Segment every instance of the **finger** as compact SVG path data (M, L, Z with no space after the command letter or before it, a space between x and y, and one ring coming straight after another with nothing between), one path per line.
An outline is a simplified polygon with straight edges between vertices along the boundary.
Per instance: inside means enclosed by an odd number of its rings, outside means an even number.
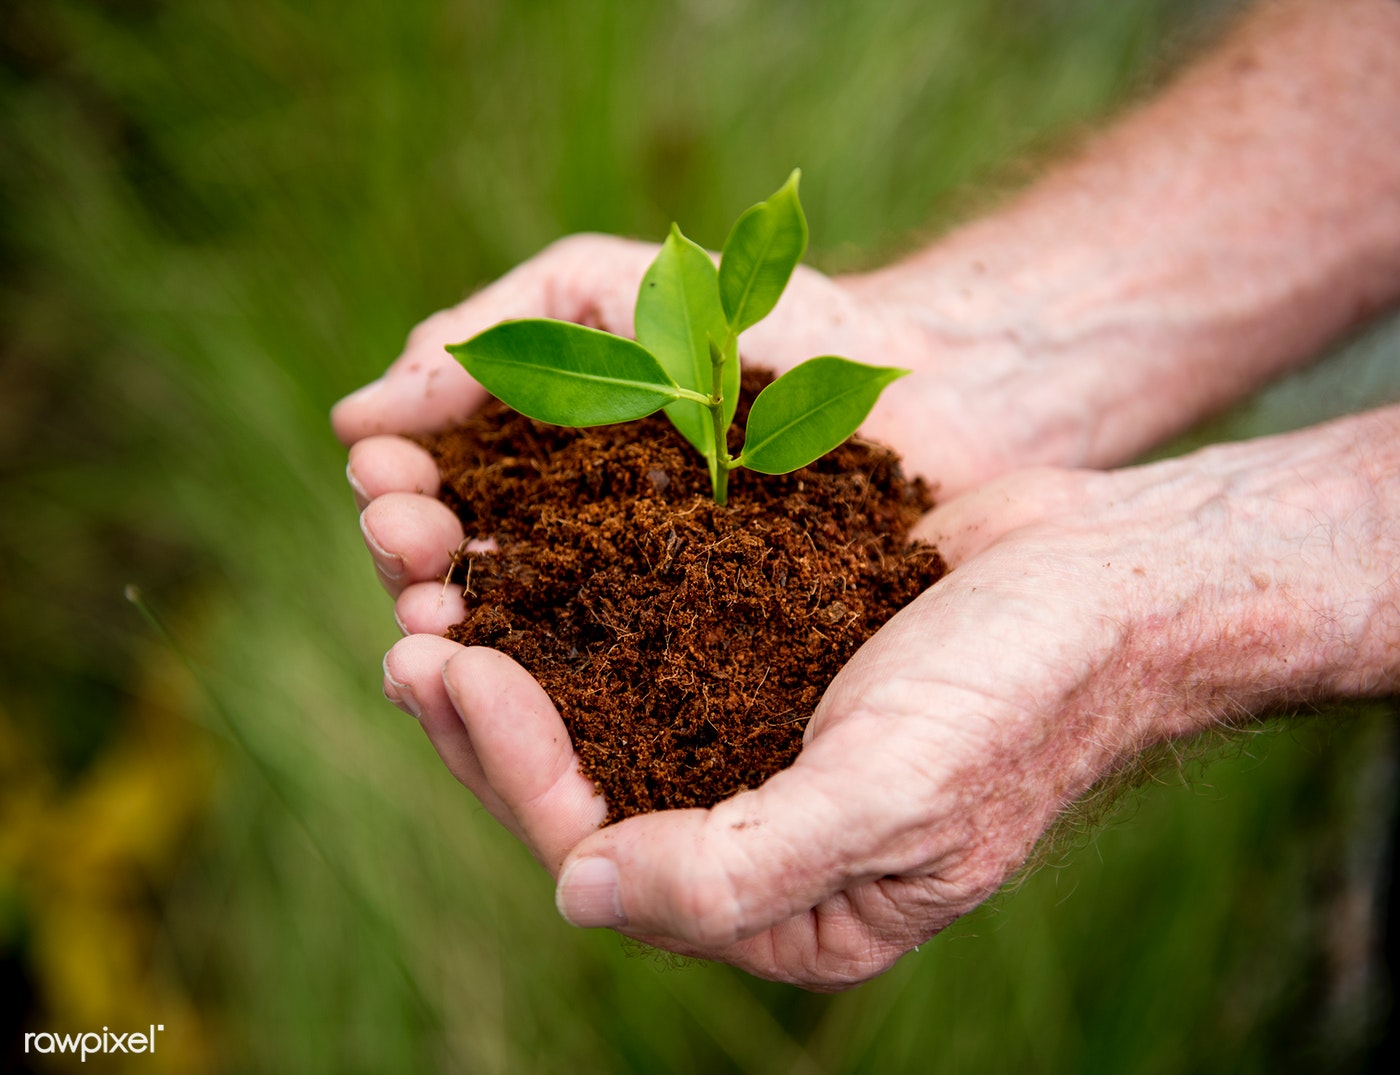
M450 628L465 619L468 610L463 588L460 584L429 581L406 586L395 601L395 620L405 635L416 634L442 635Z
M1092 472L1040 467L1022 470L995 480L941 504L922 518L911 531L910 537L934 543L950 567L954 567L981 553L1011 533L1054 515L1062 515L1085 501L1088 486L1096 477Z
M923 879L884 878L831 895L809 910L791 916L768 930L724 948L704 950L658 938L640 938L685 954L730 963L760 977L796 985L813 991L833 992L859 984L889 969L905 952L926 941L958 916L941 905L936 886Z
M450 566L452 554L462 543L464 536L460 521L446 505L431 497L408 493L388 493L374 499L360 515L362 536L373 557L382 583L396 597L407 585L445 576Z
M359 507L362 511L371 500L390 492L408 492L436 497L440 487L440 475L434 458L422 447L402 437L382 434L358 441L350 447L346 475Z
M855 361L890 363L889 353L880 346L888 342L877 328L874 332L868 310L849 291L821 273L805 266L797 266L790 285L770 315L744 335L746 348L763 355L764 364L770 364L780 371L790 368L816 353L848 354Z
M448 344L462 342L481 329L470 329L468 321L453 311L444 311L429 318L411 333L404 350L384 375L341 400L332 408L331 419L335 433L347 446L372 435L396 433L426 433L465 419L482 404L487 394L445 349Z
M632 818L589 837L569 854L555 896L563 917L578 926L610 926L667 938L707 951L720 950L812 909L836 893L871 880L911 869L932 819L926 810L910 813L907 802L889 793L908 769L907 752L892 751L878 720L847 720L804 750L796 763L757 788L708 810L669 811Z
M382 377L342 400L332 409L332 424L338 437L347 444L378 433L416 433L434 431L466 417L480 406L487 395L444 348L466 340L502 320L527 317L554 317L593 325L630 336L637 284L656 251L656 246L604 236L580 235L563 239L459 305L432 315L413 330L403 352Z
M582 839L602 826L607 806L593 784L580 773L577 755L555 706L532 676L506 655L490 649L472 648L457 651L442 669L442 679L470 735L489 784L510 811L526 843L545 867L556 877L565 856Z
M441 673L444 663L463 648L447 639L426 635L415 635L402 640L389 650L384 659L384 691L386 698L418 719L434 748L450 772L472 792L493 817L519 837L513 816L490 786L468 733L446 692Z

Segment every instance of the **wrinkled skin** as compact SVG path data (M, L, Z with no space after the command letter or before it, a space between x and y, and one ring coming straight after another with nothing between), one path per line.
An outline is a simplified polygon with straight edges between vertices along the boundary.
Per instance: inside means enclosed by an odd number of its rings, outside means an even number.
M915 304L881 299L882 285L859 275L836 280L800 266L775 311L741 337L743 363L782 372L816 355L835 354L870 364L900 366L922 373L917 389L884 394L862 428L867 435L900 449L909 469L939 482L945 494L961 490L1024 461L1025 421L1007 421L1007 414L1025 413L1026 405L1010 391L1038 389L1023 374L1028 362L1016 344L1002 337L945 344L948 328ZM601 235L577 235L560 241L461 304L431 316L414 329L403 352L383 378L341 401L333 412L334 429L344 442L351 445L380 433L408 434L435 430L472 412L486 396L443 347L466 339L501 320L518 317L549 317L571 320L628 336L633 335L633 307L640 279L657 252L657 246ZM378 458L378 445L358 447L353 472L370 485L360 490L361 501L392 488L396 462ZM432 482L426 471L414 476Z
M955 569L885 626L832 682L810 723L798 762L760 787L708 809L646 815L603 829L604 803L584 777L557 711L533 678L504 655L437 637L463 614L462 597L439 583L463 531L435 496L439 477L428 455L395 433L430 430L471 411L484 395L441 349L507 316L557 315L628 333L631 295L655 248L589 235L558 244L467 302L422 324L385 378L337 406L334 426L351 448L348 472L368 545L406 635L384 658L384 694L419 719L446 765L558 880L558 908L577 926L611 926L655 944L814 989L839 989L869 978L989 897L1021 863L1060 810L1106 772L1148 745L1291 698L1394 683L1381 654L1394 629L1381 600L1358 601L1356 593L1381 592L1385 563L1345 551L1375 547L1374 516L1355 507L1375 491L1356 488L1355 446L1369 438L1396 441L1392 424L1333 427L1114 473L1041 467L999 476L1017 457L1018 433L1001 428L1030 374L1012 347L938 339L914 311L871 299L860 284L801 271L772 319L744 338L746 360L781 370L815 353L836 353L915 369L886 395L864 428L951 495L920 524ZM1300 626L1298 608L1334 611ZM1290 654L1288 676L1276 675L1279 653ZM1320 518L1329 519L1326 543L1315 541Z
M418 718L447 765L557 879L557 906L577 926L605 926L812 989L838 989L874 975L997 890L1068 801L1148 745L1289 703L1400 691L1400 408L1137 469L1105 473L1076 468L1117 466L1303 362L1372 313L1400 304L1400 140L1388 137L1400 99L1400 7L1391 0L1276 0L1245 17L1220 46L1005 205L904 261L869 275L832 280L800 269L778 308L740 343L745 361L781 372L807 357L829 353L914 371L884 394L862 429L939 487L940 506L921 524L955 569L888 623L832 682L808 727L806 746L791 769L711 810L655 813L600 830L605 806L585 780L555 709L531 677L498 652L457 647L439 636L465 609L438 581L464 534L439 501L432 459L398 434L434 430L478 407L484 394L442 349L508 317L556 316L630 335L633 295L655 247L592 235L565 239L461 305L425 321L385 377L338 404L332 420L350 449L349 477L362 511L361 528L406 636L385 657L385 695Z

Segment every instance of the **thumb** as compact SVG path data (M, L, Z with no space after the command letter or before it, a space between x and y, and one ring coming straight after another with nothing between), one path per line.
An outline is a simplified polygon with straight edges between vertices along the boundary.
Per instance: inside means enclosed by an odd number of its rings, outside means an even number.
M642 935L668 938L702 950L720 949L811 909L831 895L871 880L910 869L917 861L917 837L925 831L926 819L909 815L909 798L891 794L891 778L903 784L912 773L889 741L873 735L872 719L852 714L805 748L795 764L760 786L705 810L668 811L631 818L585 838L570 854L560 874L555 900L562 915L574 925L622 928Z
M1055 516L1072 517L1081 512L1092 483L1104 481L1104 476L1088 471L1078 471L1046 466L1024 468L1002 476L939 504L915 525L909 538L926 541L936 546L950 568L956 568L989 548L1013 532Z

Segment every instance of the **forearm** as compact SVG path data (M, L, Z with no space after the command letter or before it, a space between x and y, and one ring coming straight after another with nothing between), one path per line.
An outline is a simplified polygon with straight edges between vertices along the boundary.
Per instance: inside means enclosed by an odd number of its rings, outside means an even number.
M925 252L860 282L919 309L934 347L991 349L1019 375L1000 376L987 385L998 406L1021 417L1022 443L1010 447L1017 463L1102 466L1120 464L1305 360L1371 315L1400 301L1400 4L1392 0L1281 0L1260 5L1226 42L1145 106L1125 117L1005 208L948 236Z

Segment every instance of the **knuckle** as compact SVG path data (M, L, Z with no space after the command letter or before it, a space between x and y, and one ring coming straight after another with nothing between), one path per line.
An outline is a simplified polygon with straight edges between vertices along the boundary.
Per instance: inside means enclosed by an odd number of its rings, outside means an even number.
M824 960L809 968L805 968L801 976L794 979L793 983L814 992L833 993L846 991L882 974L894 965L907 949L873 944L869 950L858 954L846 955L834 960Z
M734 943L741 935L743 918L734 882L727 874L717 873L702 878L693 876L682 881L673 894L672 903L676 918L675 925L682 939L703 949L714 950Z
M596 257L599 253L618 241L613 237L593 232L579 232L562 237L553 241L542 250L537 260L551 264L570 265Z
M456 318L452 309L447 309L434 312L416 325L409 331L405 346L405 352L435 351L453 339L456 328Z
M957 856L954 862L942 864L938 872L925 878L920 892L910 901L920 907L925 917L939 930L976 908L998 893L1025 854L1012 854L1001 848L984 848Z

